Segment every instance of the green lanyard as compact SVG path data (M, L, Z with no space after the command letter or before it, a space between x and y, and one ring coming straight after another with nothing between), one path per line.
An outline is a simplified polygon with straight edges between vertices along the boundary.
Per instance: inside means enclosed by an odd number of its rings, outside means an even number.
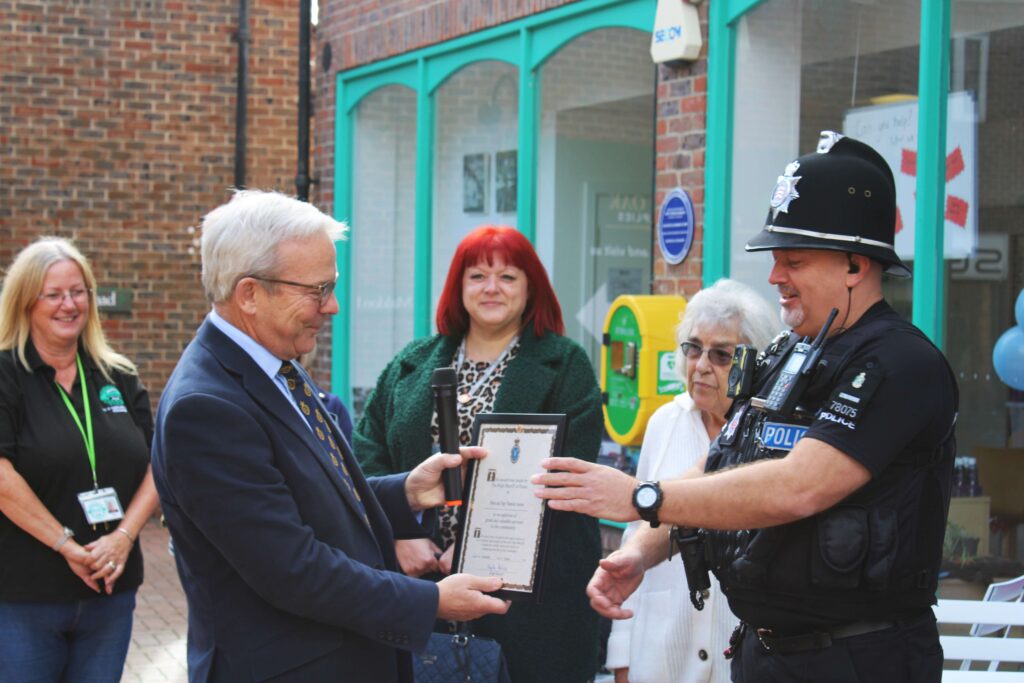
M77 367L82 389L82 397L86 423L84 429L80 419L63 387L55 380L56 385L63 400L82 436L91 467L94 485L94 489L98 489L96 473L96 463L94 441L89 398L87 388L86 379L80 355L76 354Z

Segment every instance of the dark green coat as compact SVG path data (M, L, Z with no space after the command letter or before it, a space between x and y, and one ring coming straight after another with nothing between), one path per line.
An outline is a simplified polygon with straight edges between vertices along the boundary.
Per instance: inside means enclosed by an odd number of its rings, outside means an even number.
M514 602L507 615L486 617L473 623L474 633L496 639L502 644L514 683L575 683L591 679L598 668L598 620L584 592L600 557L600 539L596 520L576 513L553 512L542 606ZM411 470L432 452L430 428L434 403L428 381L434 369L450 365L460 340L440 335L410 343L384 369L353 436L353 448L367 476ZM564 455L595 462L600 446L602 427L600 395L593 369L583 349L569 338L548 334L538 339L529 329L522 334L519 354L510 362L495 400L494 413L565 413L569 420Z

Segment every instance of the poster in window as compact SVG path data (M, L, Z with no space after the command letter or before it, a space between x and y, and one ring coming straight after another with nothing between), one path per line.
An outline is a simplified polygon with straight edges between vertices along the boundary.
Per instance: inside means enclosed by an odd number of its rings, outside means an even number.
M495 205L497 213L515 213L517 208L517 150L495 152Z
M481 153L463 155L463 212L468 213L483 213L486 209L485 203L487 194L488 174L488 165L489 155Z

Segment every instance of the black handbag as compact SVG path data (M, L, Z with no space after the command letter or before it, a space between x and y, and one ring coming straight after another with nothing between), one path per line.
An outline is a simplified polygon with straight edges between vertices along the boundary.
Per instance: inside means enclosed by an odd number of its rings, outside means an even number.
M424 652L413 654L414 681L419 683L511 683L506 662L499 643L489 638L476 637L461 627L455 634L433 633Z

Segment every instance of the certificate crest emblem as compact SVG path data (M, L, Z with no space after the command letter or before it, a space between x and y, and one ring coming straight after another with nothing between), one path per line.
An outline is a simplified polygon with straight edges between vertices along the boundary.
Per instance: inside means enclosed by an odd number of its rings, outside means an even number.
M793 175L798 171L800 165L798 161L794 161L787 165L784 171L784 175L778 177L776 185L772 193L770 204L772 211L773 219L777 217L780 212L788 212L789 205L792 201L800 196L796 186L802 176Z
M520 440L516 438L510 452L510 459L513 464L517 463L520 457Z
M865 384L866 378L866 374L863 372L861 372L853 379L851 383L853 387L857 389L861 388Z

